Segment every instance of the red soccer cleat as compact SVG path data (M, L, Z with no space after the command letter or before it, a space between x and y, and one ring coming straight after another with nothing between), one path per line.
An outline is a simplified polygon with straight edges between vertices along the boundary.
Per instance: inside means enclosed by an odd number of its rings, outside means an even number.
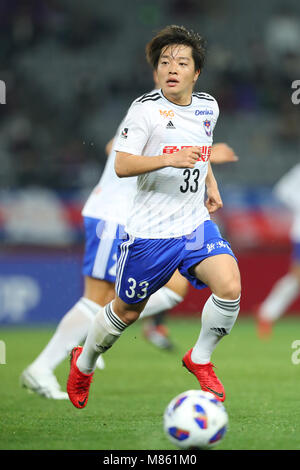
M259 305L254 308L255 319L256 321L256 333L259 339L264 340L268 340L271 338L272 334L273 326L273 322L270 320L264 319L263 316L262 312L261 305Z
M268 320L267 320L257 317L256 323L257 335L259 339L264 340L268 340L271 338L273 327L273 322Z
M174 346L169 337L168 329L167 329L165 325L162 324L158 325L153 325L152 322L149 324L146 323L146 326L144 326L144 330L143 332L146 339L155 346L160 349L169 350L173 349Z
M206 364L197 364L192 361L191 357L192 349L190 349L184 356L182 360L183 366L187 368L189 372L193 373L196 377L200 385L202 390L212 393L216 399L222 402L225 400L225 391L223 385L217 377L213 370L214 365L210 362Z
M84 408L86 405L88 400L90 384L91 384L94 373L89 374L85 374L81 372L78 368L76 364L77 360L83 349L83 347L80 346L73 348L70 354L70 370L68 379L67 384L67 390L70 400L76 408Z

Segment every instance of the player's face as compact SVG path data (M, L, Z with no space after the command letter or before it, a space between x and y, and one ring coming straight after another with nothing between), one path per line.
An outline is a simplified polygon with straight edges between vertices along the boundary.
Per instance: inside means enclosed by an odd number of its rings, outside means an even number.
M157 71L157 77L166 98L175 103L185 105L190 104L192 91L200 72L195 70L195 63L192 54L192 49L190 46L180 45L170 45L163 49L158 62Z

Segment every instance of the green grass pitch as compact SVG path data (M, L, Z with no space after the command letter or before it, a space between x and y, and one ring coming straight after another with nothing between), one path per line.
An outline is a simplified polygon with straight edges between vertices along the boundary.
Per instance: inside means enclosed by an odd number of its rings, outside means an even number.
M174 450L175 448L162 433L162 418L165 407L172 398L185 390L198 388L196 378L181 366L181 359L186 350L193 346L198 336L200 325L200 319L168 318L168 325L177 348L170 352L158 350L142 338L140 324L136 323L125 331L121 339L105 354L106 368L102 371L96 371L87 408L78 411L69 401L53 401L29 393L19 385L19 374L37 355L51 337L55 328L2 328L0 339L6 344L6 364L0 364L1 395L0 410L0 448L10 450L49 450L53 449L76 450ZM284 317L275 327L272 339L267 342L262 342L256 338L253 319L240 317L230 335L222 340L211 358L217 367L216 372L225 386L227 397L225 404L229 417L229 429L224 439L216 449L246 450L275 449L300 449L300 397L299 390L300 364L292 363L292 356L300 358L292 344L295 340L300 340L300 321L295 317ZM70 363L67 359L55 371L64 390Z

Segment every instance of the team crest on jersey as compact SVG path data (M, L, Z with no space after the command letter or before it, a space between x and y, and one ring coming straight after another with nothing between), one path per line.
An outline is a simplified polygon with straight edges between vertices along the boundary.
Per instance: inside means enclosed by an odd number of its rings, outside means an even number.
M125 139L127 139L128 133L128 128L124 128L121 133L121 137Z
M207 119L203 122L203 123L205 131L207 136L210 137L212 132L211 127L211 121Z

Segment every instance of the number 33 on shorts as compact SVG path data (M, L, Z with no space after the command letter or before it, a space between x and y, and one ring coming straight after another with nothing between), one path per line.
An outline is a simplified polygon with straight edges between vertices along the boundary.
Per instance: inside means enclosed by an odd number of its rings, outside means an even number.
M149 285L150 284L146 281L142 281L137 284L137 282L133 277L129 277L131 278L128 278L128 283L129 287L125 292L126 296L131 299L135 296L141 300L146 298L147 296L147 289Z

